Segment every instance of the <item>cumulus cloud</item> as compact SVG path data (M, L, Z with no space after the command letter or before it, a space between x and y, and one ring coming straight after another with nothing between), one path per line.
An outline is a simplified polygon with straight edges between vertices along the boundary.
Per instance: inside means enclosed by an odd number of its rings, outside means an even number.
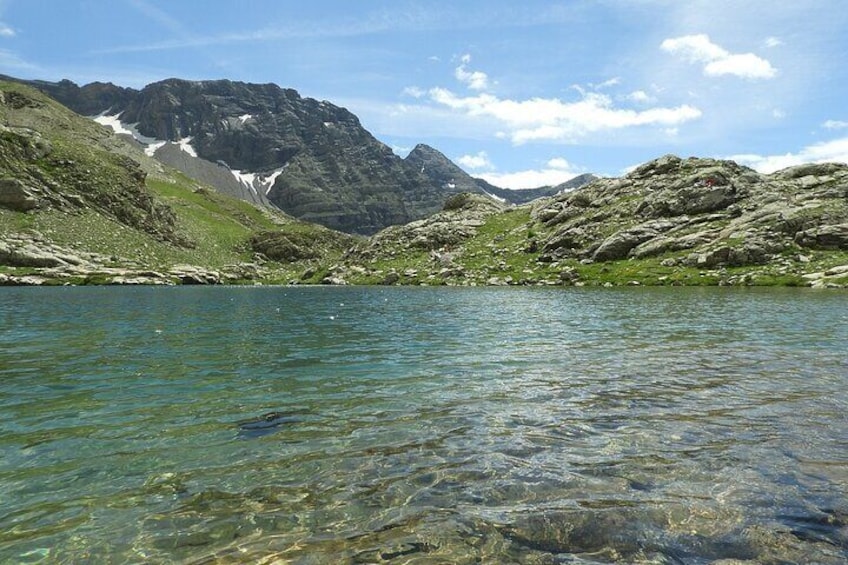
M762 173L770 173L788 167L808 163L839 162L848 164L848 137L836 139L807 146L796 153L788 153L781 155L771 155L767 156L752 154L742 154L728 157L736 162L749 166Z
M661 49L686 61L693 64L704 64L703 71L706 76L716 76L731 75L749 79L768 79L773 78L777 75L777 71L768 60L762 58L752 53L734 54L711 41L707 34L698 34L666 39L661 44Z
M647 93L643 90L636 90L627 95L626 98L631 101L641 104L648 104L655 103L656 99L652 96Z
M489 85L489 79L487 74L481 71L468 71L467 66L471 61L471 56L467 54L461 57L461 64L455 70L455 77L469 88L473 90L483 91L487 89Z
M456 161L459 165L472 170L488 170L494 168L492 163L489 159L488 154L484 151L480 151L474 155L464 155L456 159Z
M550 160L543 166L539 168L507 173L492 172L479 175L479 177L493 185L504 188L517 189L537 188L544 186L555 186L568 181L582 173L563 158L555 158Z
M571 179L582 172L562 157L551 158L543 165L536 169L531 169L512 172L499 172L486 151L480 151L475 154L464 155L455 159L456 163L465 168L472 171L473 175L486 181L497 187L513 189L524 189L558 185Z
M669 108L662 107L650 108L640 111L615 107L611 97L601 93L583 92L580 100L568 102L553 98L534 98L526 100L516 100L502 99L487 93L463 97L443 88L434 88L429 91L430 99L441 105L469 116L494 119L505 127L507 135L515 145L535 141L562 141L571 142L589 133L641 126L673 127L700 117L702 112L693 106L685 105Z
M546 163L549 168L563 170L567 170L571 169L571 165L566 159L562 158L553 158Z

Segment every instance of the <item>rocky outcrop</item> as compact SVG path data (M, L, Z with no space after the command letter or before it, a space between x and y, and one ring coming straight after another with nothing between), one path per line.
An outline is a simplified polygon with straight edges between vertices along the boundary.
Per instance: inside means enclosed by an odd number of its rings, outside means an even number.
M7 177L5 178L0 178L0 207L16 211L27 211L39 207L40 196L39 191L27 185L19 179Z
M730 161L696 158L683 159L669 155L647 163L621 178L597 179L578 189L520 207L490 211L469 227L468 218L450 212L463 209L467 194L449 198L444 211L429 220L385 230L346 256L333 272L350 282L381 282L385 284L527 285L644 284L778 284L832 287L848 285L848 273L839 270L848 249L848 164L803 165L766 176Z
M0 265L7 271L0 274L0 285L85 284L146 285L213 285L227 282L248 280L258 276L256 269L250 274L243 266L231 266L225 269L217 270L201 266L181 264L175 265L164 271L158 271L136 265L134 261L77 250L55 244L40 233L29 232L0 236Z
M319 258L333 252L341 253L355 243L357 238L325 230L305 230L299 231L295 228L284 231L274 230L261 231L253 235L250 239L250 247L254 253L259 254L263 259L283 263L293 263L299 261Z
M97 125L74 114L40 93L19 85L0 82L0 208L23 212L44 208L74 209L93 208L120 223L146 232L163 241L185 246L192 245L176 228L174 212L155 198L146 186L146 173L135 159L114 150L113 137ZM62 143L52 143L51 137L61 139Z
M848 166L839 164L807 165L781 171L772 175L763 175L733 162L694 158L684 159L669 155L645 164L620 179L599 179L578 191L540 202L533 207L533 218L552 231L542 244L547 261L569 258L604 261L672 255L682 251L689 251L685 258L673 259L702 267L759 265L769 262L782 252L799 247L848 250L848 203L845 198L848 181Z
M802 231L796 233L794 239L801 246L816 249L831 249L848 250L848 223L835 225L822 225Z
M405 255L425 253L429 255L432 268L442 276L461 276L460 269L453 261L455 249L474 236L489 216L502 212L506 206L484 196L474 194L462 193L449 198L442 211L428 218L403 225L389 227L365 241L354 246L346 253L341 263L330 270L330 278L335 285L351 276L367 276L378 277L380 284L394 284L403 278L418 278L419 272L414 269L393 270L385 271L373 268L374 262L379 259L388 258L402 261Z

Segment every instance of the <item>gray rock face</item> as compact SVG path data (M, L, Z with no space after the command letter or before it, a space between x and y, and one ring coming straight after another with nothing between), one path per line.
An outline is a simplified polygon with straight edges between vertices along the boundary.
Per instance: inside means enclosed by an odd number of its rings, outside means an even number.
M398 253L410 252L429 251L432 262L446 275L455 275L460 268L453 264L451 250L473 236L488 216L504 210L504 206L486 197L472 194L459 194L450 199L444 209L431 217L401 226L391 226L352 248L347 252L344 258L345 269L352 270L362 269L377 257L384 257L388 254L394 256ZM401 274L393 272L385 275L381 284L395 284L402 278ZM412 272L403 272L404 277L413 277L418 273Z
M656 238L661 232L666 231L674 226L672 222L652 221L620 231L605 239L595 251L592 258L597 261L606 261L626 258L632 249L643 243Z
M261 194L175 150L159 149L155 157L226 193L257 203L275 206L298 218L350 233L373 234L382 228L424 218L438 211L447 197L462 192L484 193L514 204L577 187L593 177L586 175L562 186L526 191L504 190L469 176L441 153L425 145L419 145L403 160L363 128L355 114L328 102L301 97L296 91L271 84L251 84L229 81L190 81L171 79L151 84L139 91L96 82L82 87L70 82L29 82L82 115L119 114L122 122L135 124L140 134L166 142L191 138L192 147L207 165L214 164L275 179Z
M0 178L0 206L9 209L17 211L27 211L39 207L39 195L37 190L31 187L26 186L21 180L13 178Z
M572 258L611 261L629 258L643 258L690 250L686 263L700 267L759 265L770 261L786 250L799 246L815 249L848 250L848 166L836 163L804 165L765 176L733 162L694 158L684 159L669 155L642 165L621 179L599 179L576 191L538 202L533 208L532 217L554 231L541 243L544 261Z
M799 232L795 234L795 240L800 246L819 249L833 249L848 250L848 223L836 225L825 225Z
M421 145L404 161L362 127L357 117L347 110L324 101L301 97L296 91L271 84L251 84L229 81L190 81L171 79L149 85L140 91L96 83L79 88L68 81L31 83L76 111L90 116L104 112L119 114L122 122L135 124L140 134L160 140L175 141L191 138L191 144L200 159L223 168L221 172L205 167L177 152L160 149L156 155L166 163L225 192L257 203L273 205L301 219L351 233L371 234L387 226L420 219L438 211L447 197L461 190L482 191L473 180L435 150ZM220 173L228 168L275 179L261 194ZM439 167L425 167L422 162L439 163ZM449 176L444 169L454 167Z

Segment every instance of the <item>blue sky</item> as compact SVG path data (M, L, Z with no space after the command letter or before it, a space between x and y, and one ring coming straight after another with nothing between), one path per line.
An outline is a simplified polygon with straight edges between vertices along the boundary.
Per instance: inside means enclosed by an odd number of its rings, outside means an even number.
M614 177L643 162L667 153L734 159L764 172L807 161L848 161L848 11L844 0L618 0L570 1L504 0L309 0L0 0L0 73L47 80L67 78L81 84L99 80L138 88L163 78L218 79L277 84L350 109L374 135L404 157L419 141L437 148L469 172L499 186L517 188L554 184L586 171Z

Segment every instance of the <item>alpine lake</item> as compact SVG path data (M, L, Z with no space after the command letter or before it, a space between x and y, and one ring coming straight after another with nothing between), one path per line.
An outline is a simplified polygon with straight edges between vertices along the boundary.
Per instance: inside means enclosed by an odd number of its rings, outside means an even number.
M848 294L839 290L712 288L592 288L182 287L0 288L0 563L309 564L338 563L652 563L695 564L848 563Z

